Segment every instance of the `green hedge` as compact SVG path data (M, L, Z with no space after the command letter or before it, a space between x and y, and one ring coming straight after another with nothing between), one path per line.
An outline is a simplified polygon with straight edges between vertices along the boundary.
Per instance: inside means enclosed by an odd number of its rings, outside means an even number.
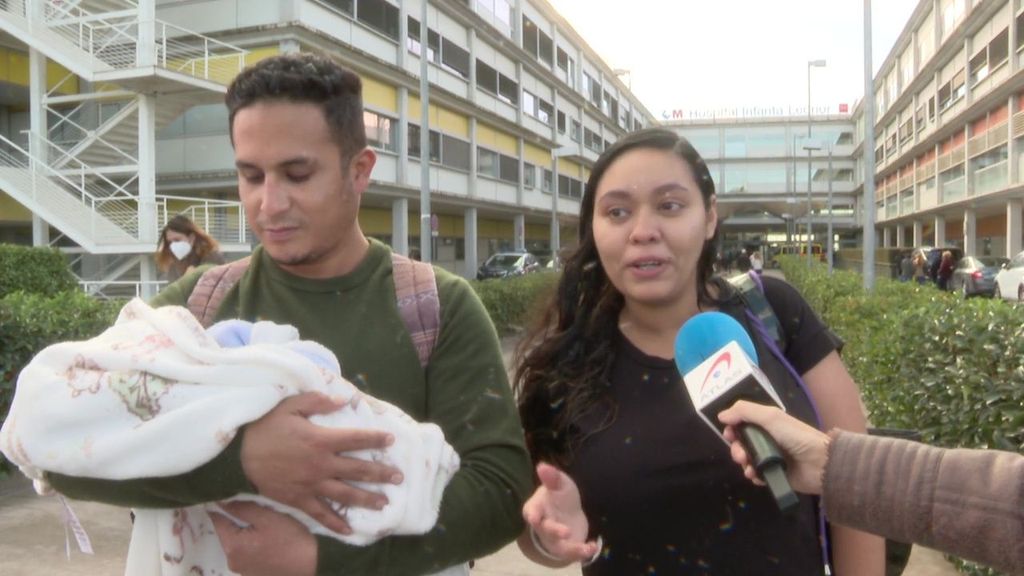
M873 426L917 429L926 443L948 447L987 448L1024 452L1024 307L997 300L977 299L964 300L951 292L941 292L933 286L878 279L873 292L863 291L861 275L837 270L830 278L822 265L808 270L805 262L782 262L787 280L796 285L829 326L846 341L843 359L862 392ZM992 574L996 572L970 564L963 564L961 570L971 574Z
M503 335L513 333L529 325L542 311L544 306L556 288L559 273L545 272L510 278L479 281L473 279L470 283L482 301L499 333Z
M0 244L0 298L18 291L41 294L52 295L77 289L76 279L70 271L65 257L56 249L38 248L6 244Z

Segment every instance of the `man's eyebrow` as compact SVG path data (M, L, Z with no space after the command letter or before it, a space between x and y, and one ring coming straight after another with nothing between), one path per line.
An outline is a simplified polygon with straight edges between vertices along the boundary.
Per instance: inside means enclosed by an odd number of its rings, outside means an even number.
M306 157L298 157L289 159L276 165L283 168L296 167L302 167L311 165L315 163L314 159ZM253 169L258 170L260 167L252 163L241 160L236 160L235 165L237 169Z

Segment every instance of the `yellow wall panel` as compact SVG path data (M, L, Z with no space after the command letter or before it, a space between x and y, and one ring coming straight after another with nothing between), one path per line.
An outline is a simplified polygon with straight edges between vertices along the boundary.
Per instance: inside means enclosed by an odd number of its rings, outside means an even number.
M360 209L358 218L360 226L364 234L371 235L386 235L391 234L391 214L390 210L375 208L367 208L365 207Z
M0 190L0 221L11 222L23 222L31 220L32 213L26 208L5 193Z
M524 157L525 161L541 166L550 167L551 161L551 151L529 144L524 144Z
M430 129L442 132L468 140L470 136L469 131L469 121L468 117L442 107L430 104ZM420 108L421 104L418 97L409 95L406 114L409 121L416 124L420 124L421 112Z
M431 121L440 131L451 135L460 137L468 140L470 136L469 129L469 118L441 107L439 107L436 112L432 106L431 111L432 116Z
M0 48L0 80L28 87L29 81L29 59L28 54L7 48ZM51 90L61 83L57 92L61 94L73 94L79 91L79 80L77 76L73 76L62 83L70 72L60 64L47 59L47 89Z
M558 158L558 169L559 173L579 179L581 175L581 165L575 162L562 158Z
M508 154L514 156L518 155L517 146L517 141L515 137L502 132L478 122L477 125L477 144L483 147Z
M384 83L369 77L362 77L363 89L363 97L364 103L379 109L390 112L397 112L398 100L397 89Z
M525 234L526 240L549 240L551 232L550 226L539 224L526 224Z
M251 49L249 51L245 56L245 65L248 66L274 55L278 54L280 51L278 46L270 46Z

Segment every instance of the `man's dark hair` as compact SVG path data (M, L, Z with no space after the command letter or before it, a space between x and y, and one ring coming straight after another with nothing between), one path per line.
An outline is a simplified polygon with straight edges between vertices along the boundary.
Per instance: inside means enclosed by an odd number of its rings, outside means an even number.
M242 109L261 102L276 101L316 104L321 108L334 140L339 146L344 156L348 157L367 146L361 93L362 87L360 77L326 57L312 53L292 53L267 58L245 69L236 77L228 88L225 99L229 114L229 127L233 143L233 127L236 114Z

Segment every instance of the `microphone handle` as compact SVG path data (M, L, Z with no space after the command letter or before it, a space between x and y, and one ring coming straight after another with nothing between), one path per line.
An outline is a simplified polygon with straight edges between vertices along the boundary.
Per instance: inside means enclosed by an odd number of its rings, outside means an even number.
M779 447L772 437L762 427L752 424L744 424L739 427L739 431L743 445L751 461L752 466L756 469L761 479L765 481L773 495L781 512L785 514L795 511L799 501L788 481L785 474L785 460Z

